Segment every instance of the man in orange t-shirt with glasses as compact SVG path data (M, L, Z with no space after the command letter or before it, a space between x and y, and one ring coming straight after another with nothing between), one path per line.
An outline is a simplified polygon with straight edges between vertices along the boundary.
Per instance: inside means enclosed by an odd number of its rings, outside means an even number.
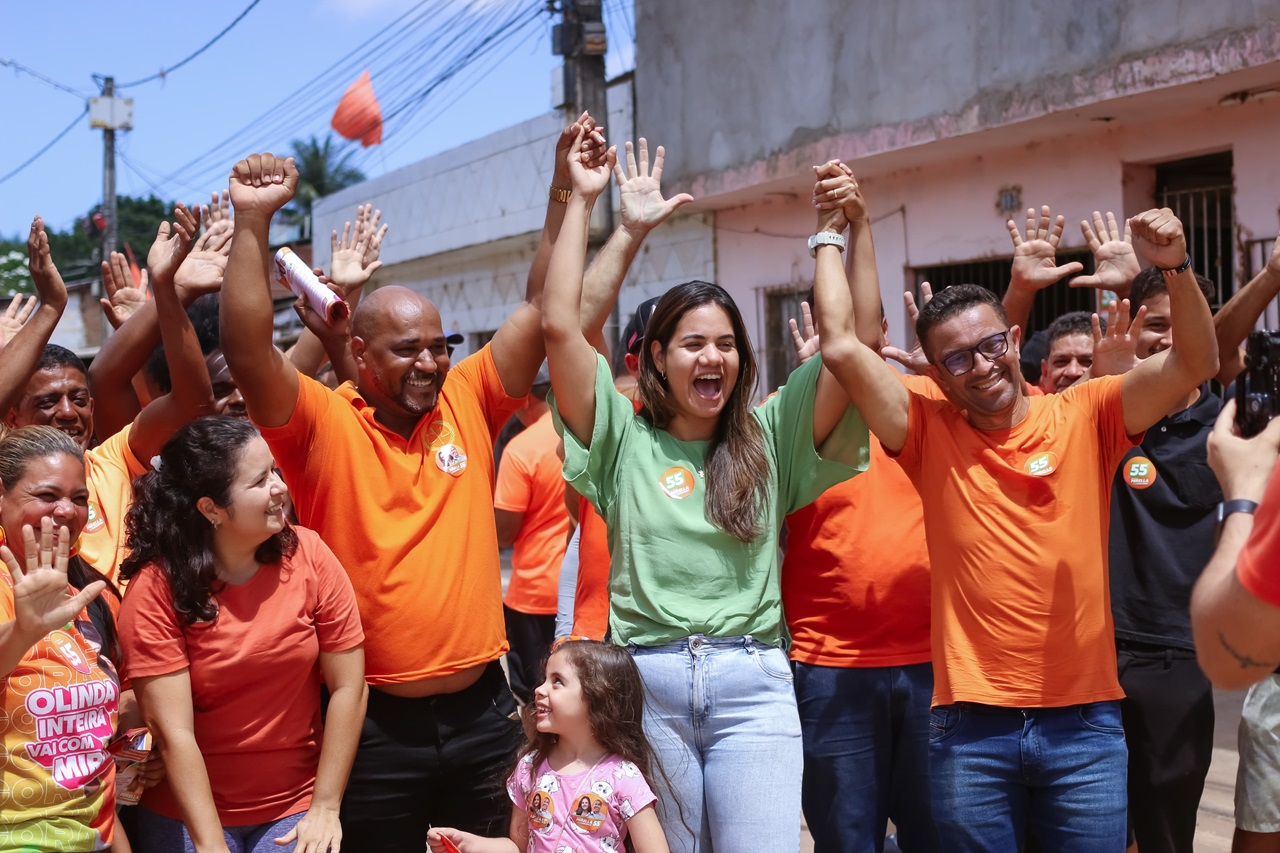
M1059 394L1028 398L1018 365L1019 327L1010 325L996 295L983 288L962 284L945 289L921 310L915 329L946 402L912 393L876 352L854 340L822 339L822 349L838 348L829 363L889 455L896 457L921 494L932 574L932 644L935 681L929 759L934 814L944 850L1019 850L1031 832L1047 850L1092 852L1125 849L1127 764L1107 581L1107 536L1111 480L1124 453L1178 401L1217 372L1217 351L1211 312L1194 279L1180 221L1166 208L1132 218L1135 246L1165 273L1180 334L1171 348L1142 362L1125 376L1096 379ZM816 240L818 311L849 310L850 294L836 240ZM850 175L826 171L815 190L816 205L839 205L858 188ZM870 229L862 229L852 242L854 276L875 276L875 266L857 264L857 253L870 245ZM1033 211L1027 231L1037 230Z

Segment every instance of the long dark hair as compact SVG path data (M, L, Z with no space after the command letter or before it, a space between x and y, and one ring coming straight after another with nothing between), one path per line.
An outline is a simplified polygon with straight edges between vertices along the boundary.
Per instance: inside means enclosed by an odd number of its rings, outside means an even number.
M25 476L30 460L61 455L73 458L84 472L84 454L79 445L65 433L53 427L45 425L32 425L6 431L0 439L0 481L6 493L15 489ZM113 613L103 595L110 594L120 599L120 592L109 580L76 554L68 561L68 582L79 591L96 581L104 581L108 589L88 603L86 611L102 642L102 656L117 666L121 661L120 648ZM11 550L21 531L4 531Z
M668 794L674 790L643 730L644 688L639 670L630 654L622 646L595 640L571 640L558 644L552 653L562 652L580 682L592 736L606 751L636 766L652 789L658 780ZM524 727L529 739L516 756L515 772L519 772L523 760L530 755L530 773L534 774L558 741L558 735L537 730L533 720L535 703L524 707ZM685 821L683 805L676 801L681 822ZM627 850L633 849L628 837Z
M651 342L657 341L665 351L683 315L709 303L724 309L733 327L739 360L738 379L720 415L707 451L705 470L706 489L705 516L716 528L744 542L751 542L762 534L770 473L763 432L751 414L752 398L757 378L757 367L742 317L731 295L718 285L702 281L691 281L668 290L659 300L650 317L640 355L638 386L642 406L640 414L658 429L666 429L676 412L668 385L657 369Z
M211 415L194 421L179 429L162 447L159 467L134 480L134 502L127 513L125 542L130 553L121 566L121 576L128 581L152 562L164 570L171 592L175 611L184 625L215 619L218 610L213 599L217 581L213 550L213 527L197 507L197 500L208 496L218 507L226 507L244 448L259 434L252 425L240 419ZM297 533L288 526L261 544L254 557L261 564L275 563L294 554L298 544Z

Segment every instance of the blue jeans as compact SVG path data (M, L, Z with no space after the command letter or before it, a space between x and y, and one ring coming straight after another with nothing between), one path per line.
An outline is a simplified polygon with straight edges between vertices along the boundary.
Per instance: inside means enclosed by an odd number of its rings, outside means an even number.
M931 717L930 760L934 815L944 850L979 852L1021 849L1029 830L1038 841L1039 849L1064 853L1123 853L1126 845L1127 753L1118 700L1055 708L1015 709L964 703L934 707Z
M930 806L928 754L933 677L931 664L862 668L822 666L795 662L795 685L804 745L803 807L817 853L882 853L888 819L897 827L898 844L905 853L939 850L939 841Z
M290 853L295 849L296 841L282 846L274 843L275 838L285 836L307 813L303 811L269 823L245 826L223 827L224 838L231 853ZM168 818L141 807L138 816L138 842L135 849L149 853L195 853L195 848L183 821Z
M659 795L659 813L672 853L759 851L798 853L800 840L802 742L790 667L785 653L748 637L712 638L696 635L657 648L630 647L646 687L644 730L672 787L665 791L661 778L648 780Z

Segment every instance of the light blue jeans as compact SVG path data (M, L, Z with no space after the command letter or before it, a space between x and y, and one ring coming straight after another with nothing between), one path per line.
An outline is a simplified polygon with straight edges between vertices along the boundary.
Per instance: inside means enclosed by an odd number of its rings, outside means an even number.
M567 637L573 634L579 561L580 527L575 527L561 565L558 583L557 600L557 610L554 633L555 638Z
M672 786L666 791L661 778L648 780L659 796L659 813L672 853L734 853L752 850L791 853L799 851L803 746L790 665L784 652L746 637L714 638L695 635L660 647L630 647L646 686L645 732Z

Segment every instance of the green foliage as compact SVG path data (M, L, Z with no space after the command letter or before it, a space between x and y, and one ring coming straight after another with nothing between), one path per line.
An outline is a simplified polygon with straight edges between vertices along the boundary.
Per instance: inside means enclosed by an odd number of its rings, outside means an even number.
M147 254L154 239L160 222L171 217L174 204L152 195L146 198L123 196L117 197L118 225L118 251L123 251L126 244L131 248L139 265L145 266ZM90 236L86 224L91 212L65 231L52 230L46 225L53 260L67 282L97 277L102 243L101 236ZM34 289L27 271L26 240L0 239L0 298L15 292L33 293Z
M356 150L353 145L348 147L346 153L340 155L333 145L333 137L328 133L323 140L313 135L309 140L293 140L293 155L299 174L299 185L293 204L297 214L304 216L310 214L313 201L365 180L365 175L349 162Z

